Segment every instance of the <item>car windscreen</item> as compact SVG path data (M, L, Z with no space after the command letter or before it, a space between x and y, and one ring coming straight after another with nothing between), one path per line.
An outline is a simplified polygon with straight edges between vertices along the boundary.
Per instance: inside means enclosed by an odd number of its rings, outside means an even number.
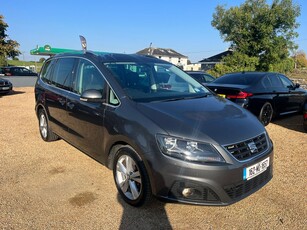
M210 92L199 83L187 74L172 64L154 63L119 62L112 62L110 63L104 63L104 64L116 79L128 96L133 100L139 102L145 102L169 100L177 100L189 98L196 98L208 95Z
M214 83L221 84L226 84L243 85L251 85L258 80L258 77L256 75L246 74L229 74L220 77L215 80Z

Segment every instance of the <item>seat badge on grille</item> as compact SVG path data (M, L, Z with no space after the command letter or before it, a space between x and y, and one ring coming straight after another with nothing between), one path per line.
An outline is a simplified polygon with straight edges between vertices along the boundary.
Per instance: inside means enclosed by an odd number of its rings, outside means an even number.
M248 142L248 146L252 154L253 153L258 152L258 149L255 143L254 142L250 142L249 144Z

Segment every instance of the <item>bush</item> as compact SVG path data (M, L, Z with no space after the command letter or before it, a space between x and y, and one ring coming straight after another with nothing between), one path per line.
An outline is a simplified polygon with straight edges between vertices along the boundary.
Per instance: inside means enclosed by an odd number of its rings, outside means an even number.
M4 56L0 56L0 66L7 66L7 62Z

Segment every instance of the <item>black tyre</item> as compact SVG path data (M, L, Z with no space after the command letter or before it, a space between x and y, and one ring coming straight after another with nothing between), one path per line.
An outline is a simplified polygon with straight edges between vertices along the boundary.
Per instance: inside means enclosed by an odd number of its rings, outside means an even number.
M39 128L40 134L43 140L48 142L57 140L58 138L58 136L54 133L52 131L49 126L48 121L48 119L44 110L40 108L38 117L39 121Z
M148 205L152 199L152 194L149 179L143 162L135 151L131 147L125 146L118 150L114 159L113 172L115 183L119 193L124 200L124 201L133 206L137 206Z
M267 126L270 122L273 116L273 112L274 113L272 105L268 102L266 102L262 107L259 114L259 117L258 117L260 121L261 121L264 126Z

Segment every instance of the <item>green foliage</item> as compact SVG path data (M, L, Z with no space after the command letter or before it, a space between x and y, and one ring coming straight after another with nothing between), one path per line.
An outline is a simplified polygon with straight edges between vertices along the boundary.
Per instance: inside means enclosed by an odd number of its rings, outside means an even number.
M4 56L0 56L0 67L3 66L7 66L7 62Z
M21 54L19 50L18 49L19 45L18 42L10 39L7 39L8 35L7 37L6 31L8 26L4 21L4 18L1 14L0 16L0 60L6 59L8 57L14 58L20 54Z
M250 57L246 54L241 53L237 51L236 51L231 55L229 55L223 58L221 63L217 64L212 70L208 71L211 74L215 76L219 76L228 73L232 72L251 71L255 71L257 66L259 62L259 58L255 57Z
M297 65L296 67L299 68L303 68L307 67L307 63L306 54L302 51L300 51L296 53L293 58Z
M216 11L213 15L212 26L219 30L222 38L227 42L231 42L233 47L239 52L248 56L258 58L259 61L256 67L257 70L267 71L276 63L281 63L289 57L289 50L294 50L296 46L293 39L299 35L294 31L300 25L296 22L296 18L300 15L300 6L292 4L292 0L273 0L271 5L267 4L265 0L246 0L244 3L236 7L232 7L227 10L222 6L217 6Z
M271 64L270 63L269 70L267 71L273 72L288 73L293 71L294 70L295 62L292 58L287 58L277 63Z
M42 63L46 60L46 59L42 57L42 58L39 59L39 62Z

